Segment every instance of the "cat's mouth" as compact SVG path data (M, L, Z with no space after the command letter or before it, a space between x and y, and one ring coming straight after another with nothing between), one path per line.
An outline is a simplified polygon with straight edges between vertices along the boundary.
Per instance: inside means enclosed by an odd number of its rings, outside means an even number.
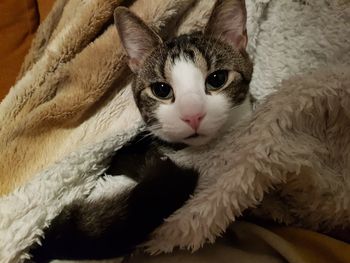
M197 133L195 133L185 138L186 139L190 139L197 138L201 136L203 136Z
M209 141L211 137L207 135L204 134L194 133L189 136L185 137L182 142L188 145L193 146L199 146L205 144Z

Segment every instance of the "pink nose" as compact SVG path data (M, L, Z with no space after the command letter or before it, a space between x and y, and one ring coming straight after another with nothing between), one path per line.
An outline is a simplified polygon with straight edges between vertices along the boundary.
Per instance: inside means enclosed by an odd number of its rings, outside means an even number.
M200 123L204 117L206 115L201 113L202 114L198 114L190 116L183 117L182 120L185 122L191 127L195 130L197 130L200 124Z

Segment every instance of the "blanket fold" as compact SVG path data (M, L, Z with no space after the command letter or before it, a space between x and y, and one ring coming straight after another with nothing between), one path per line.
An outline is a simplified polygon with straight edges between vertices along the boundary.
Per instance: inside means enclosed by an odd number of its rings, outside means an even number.
M179 164L197 168L201 175L195 195L154 233L152 240L146 244L149 252L155 253L173 250L175 246L196 249L208 241L212 242L245 210L257 217L325 232L333 228L350 226L350 206L348 192L350 188L349 166L350 86L350 4L345 1L311 0L305 1L247 0L249 51L255 65L250 89L260 102L253 117L232 128L227 134L210 144L193 151L183 150L169 156ZM43 230L65 205L78 198L97 198L111 191L121 191L126 184L115 179L102 180L100 176L108 165L108 158L133 136L143 129L141 117L134 103L130 85L132 75L125 62L125 57L112 21L113 10L120 5L128 6L165 38L204 28L215 1L195 0L89 0L58 0L49 16L40 27L18 77L18 81L0 105L0 262L21 262L30 257L27 252L30 246L41 239Z
M92 122L91 115L98 115L98 111L127 83L131 74L125 64L123 51L118 41L118 37L113 25L109 26L94 42L90 43L101 29L111 18L114 9L121 1L100 1L82 2L82 10L80 14L71 18L75 9L71 10L70 5L77 5L76 1L69 1L65 9L69 14L62 13L62 18L71 19L70 23L65 19L66 26L62 28L44 50L39 60L23 76L0 105L1 117L1 124L0 133L2 138L1 142L2 174L15 174L15 176L1 177L1 194L7 193L16 185L20 185L35 174L78 147L78 145L90 143L97 138L95 133L85 133L86 120ZM138 1L130 8L138 13L143 10L143 19L150 22L155 20L154 27L159 28L163 27L183 13L185 9L191 5L191 1L171 1L159 2L155 1L149 2ZM107 131L95 123L97 136L105 139ZM5 165L13 158L20 158L21 166ZM107 119L109 126L117 117ZM115 114L121 114L121 109L115 109ZM116 108L122 107L118 104L112 106ZM148 5L155 8L144 8ZM92 74L91 69L98 73ZM97 129L103 130L101 134Z

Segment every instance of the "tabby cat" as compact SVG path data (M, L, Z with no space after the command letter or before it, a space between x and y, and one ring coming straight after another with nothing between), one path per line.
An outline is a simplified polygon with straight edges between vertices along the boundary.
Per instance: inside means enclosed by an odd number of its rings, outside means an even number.
M136 186L127 191L93 201L79 200L65 208L46 231L42 246L34 247L31 252L35 262L47 262L51 259L99 259L120 256L130 252L139 244L146 240L151 232L168 216L183 205L193 192L196 186L198 175L197 171L180 167L164 156L167 151L187 147L198 147L219 136L228 127L234 124L252 109L248 90L252 72L252 65L245 50L247 42L246 26L246 13L244 1L236 0L218 0L204 32L197 32L177 37L163 42L160 37L137 16L124 7L117 8L115 12L115 23L123 46L128 56L128 65L135 75L132 87L135 101L149 132L152 136L139 135L114 154L107 174L116 175L124 174L136 181Z

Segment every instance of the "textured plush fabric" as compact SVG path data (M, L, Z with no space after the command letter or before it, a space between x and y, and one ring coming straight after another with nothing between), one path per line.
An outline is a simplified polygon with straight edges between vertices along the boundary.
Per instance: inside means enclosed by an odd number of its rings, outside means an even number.
M350 3L346 0L289 0L285 1L267 0L247 0L249 44L248 50L253 59L254 66L254 73L251 85L251 91L258 99L262 98L276 89L281 81L292 75L306 73L323 66L325 66L336 63L343 63L348 64L350 56L350 30L349 26L350 16Z
M208 240L212 241L244 210L259 206L249 212L258 216L327 232L333 226L348 226L349 220L348 134L349 118L349 65L340 63L349 61L349 4L345 1L291 1L260 1L247 1L248 15L249 50L256 65L251 88L258 98L265 98L281 81L297 73L307 73L280 84L281 89L261 103L253 117L234 128L223 138L193 152L181 151L171 157L178 163L197 167L201 174L199 186L194 197L155 232L154 239L149 244L149 251L171 251L175 246L197 248ZM43 229L64 205L76 198L88 195L92 198L113 191L119 191L129 183L121 178L110 178L106 181L96 179L104 170L108 157L142 127L141 119L132 99L129 83L131 75L125 64L124 57L114 27L110 25L113 9L121 3L130 5L130 1L104 0L85 1L81 0L59 0L45 22L41 26L23 66L20 79L0 105L0 192L3 196L0 200L0 257L5 262L20 262L29 256L26 252L31 244L38 241ZM136 0L131 8L148 22L165 37L175 32L185 32L204 27L214 2L202 0L193 6L191 1ZM172 27L180 18L180 29ZM315 74L307 72L316 68Z
M1 174L8 174L12 176L0 176L0 194L8 193L15 186L21 185L38 172L49 166L66 155L82 146L98 142L126 129L140 118L128 89L119 92L129 80L131 74L126 66L116 31L113 25L108 27L101 36L95 39L109 22L114 9L122 1L114 1L69 1L65 6L65 1L58 1L49 21L42 26L39 30L32 49L27 56L23 69L23 76L11 90L7 97L0 105L1 138L0 147L1 164L0 169ZM159 28L174 22L179 10L183 13L182 5L187 8L192 2L184 0L157 5L156 1L145 6L142 1L137 1L132 9L142 10L146 21L155 20L154 26ZM126 107L126 111L132 111L134 116L123 112L124 106L122 100L130 107ZM18 160L22 165L12 165L13 160ZM78 4L81 11L77 16L76 9ZM152 9L148 6L157 6L157 9Z

